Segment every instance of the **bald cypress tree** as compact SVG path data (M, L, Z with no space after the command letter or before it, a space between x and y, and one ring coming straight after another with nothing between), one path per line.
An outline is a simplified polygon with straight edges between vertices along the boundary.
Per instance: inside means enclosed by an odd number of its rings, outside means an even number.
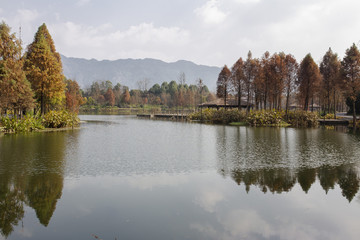
M307 54L302 61L299 68L297 84L298 83L300 96L303 101L304 105L303 104L304 110L308 110L309 108L309 101L313 99L318 90L321 78L319 69L317 65L311 56L311 54Z
M0 108L3 110L13 110L17 113L30 108L34 107L33 93L31 89L30 84L27 80L23 68L23 60L21 57L21 50L22 50L20 41L16 38L15 34L10 34L10 29L8 25L3 22L0 25Z
M227 99L227 97L229 90L230 86L231 72L226 65L225 65L222 70L219 74L217 82L217 96L219 97L223 97L224 99L224 104L226 108Z
M353 127L356 127L356 108L355 101L356 103L356 98L360 91L360 53L358 49L354 43L348 50L347 48L345 55L341 64L342 68L341 69L342 76L344 80L344 86L345 96L349 98L352 102L353 120Z
M330 112L330 108L331 98L333 95L334 112L335 118L336 116L336 94L338 87L339 89L340 81L340 75L341 63L338 58L337 54L332 52L331 48L329 48L329 49L323 57L322 61L320 64L320 72L322 76L322 87L325 94L325 97L327 101L327 111Z
M62 71L62 65L59 53L56 52L54 44L45 24L42 24L39 28L35 35L34 40L28 47L25 57L25 63L24 68L26 72L26 75L35 93L37 101L40 105L41 113L44 114L51 108L55 108L60 106L63 104L65 97L65 88L64 77Z

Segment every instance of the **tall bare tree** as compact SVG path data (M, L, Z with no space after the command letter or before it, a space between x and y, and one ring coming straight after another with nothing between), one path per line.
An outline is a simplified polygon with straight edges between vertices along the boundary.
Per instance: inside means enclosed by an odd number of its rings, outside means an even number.
M252 58L252 54L250 50L248 53L247 60L245 61L244 68L244 76L245 74L244 83L245 91L247 95L247 113L250 109L250 103L253 84L255 78L258 72L258 67L257 62L256 60Z
M297 79L297 75L299 66L296 60L291 54L287 54L285 58L285 76L284 89L286 96L286 115L288 114L289 104L290 95L292 91L293 91L295 87L295 83Z

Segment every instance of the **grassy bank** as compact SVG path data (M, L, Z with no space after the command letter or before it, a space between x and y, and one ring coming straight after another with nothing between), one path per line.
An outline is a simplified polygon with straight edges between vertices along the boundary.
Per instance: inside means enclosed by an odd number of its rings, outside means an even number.
M251 111L247 114L246 111L235 109L204 109L204 110L191 114L187 117L191 120L194 120L213 123L220 124L228 124L238 126L242 126L246 125L253 126L284 126L307 127L314 127L318 125L318 121L319 117L318 113L314 112L298 111L290 111L287 116L284 111L270 110L263 110Z
M73 128L79 126L80 121L76 114L71 112L63 111L50 111L43 116L37 115L31 115L29 114L21 118L5 116L0 118L0 132L11 133L27 132L36 131L48 131L61 129L66 128Z

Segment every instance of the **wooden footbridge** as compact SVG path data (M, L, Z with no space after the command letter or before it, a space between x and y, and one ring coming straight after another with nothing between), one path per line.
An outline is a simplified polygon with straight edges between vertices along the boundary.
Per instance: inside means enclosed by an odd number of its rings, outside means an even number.
M143 118L154 119L160 119L177 120L186 120L188 115L186 114L137 114L137 117Z

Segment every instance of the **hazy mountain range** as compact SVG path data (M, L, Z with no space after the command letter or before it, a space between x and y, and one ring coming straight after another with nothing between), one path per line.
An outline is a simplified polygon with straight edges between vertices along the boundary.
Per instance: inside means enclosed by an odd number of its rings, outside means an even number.
M169 82L173 80L178 81L181 72L185 72L186 82L188 84L196 84L196 79L201 78L211 91L216 90L216 82L221 69L218 67L214 67L202 65L198 65L190 61L180 60L176 62L170 63L154 59L121 59L112 61L108 60L99 61L94 59L89 60L85 59L68 57L61 55L63 67L64 75L68 78L76 80L79 84L81 88L87 88L95 81L99 81L110 80L114 85L117 83L127 86L131 89L139 88L137 82L148 79L150 88L155 82L160 84L165 81Z

